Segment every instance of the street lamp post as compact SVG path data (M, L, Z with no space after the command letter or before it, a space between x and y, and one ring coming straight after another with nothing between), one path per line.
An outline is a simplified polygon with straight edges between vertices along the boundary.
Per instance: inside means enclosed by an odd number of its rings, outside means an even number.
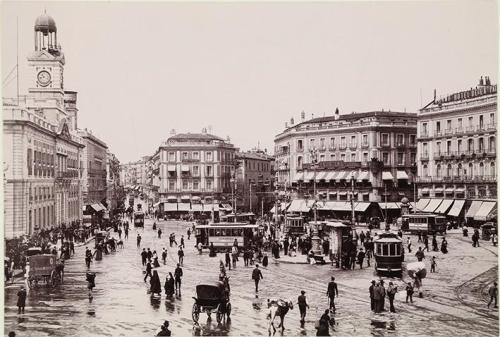
M317 151L314 147L311 151L311 160L312 164L311 167L313 170L314 175L313 176L313 194L314 192L313 198L314 202L313 206L314 216L314 221L316 225L317 219L317 209L316 204L317 200L316 185L316 179L317 155Z
M355 225L355 217L354 200L354 175L355 174L351 173L351 203L352 217L351 221L353 226Z

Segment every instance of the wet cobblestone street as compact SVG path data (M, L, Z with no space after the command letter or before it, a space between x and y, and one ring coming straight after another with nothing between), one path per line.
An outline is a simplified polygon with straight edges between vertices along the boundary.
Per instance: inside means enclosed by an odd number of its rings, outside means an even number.
M291 310L286 317L284 335L315 335L314 322L327 307L326 286L332 274L337 278L340 296L337 301L336 330L333 334L337 336L423 336L498 336L498 311L486 308L484 289L496 276L496 249L476 249L456 234L449 234L450 254L438 256L438 273L428 275L424 282L424 299L416 298L414 304L404 304L403 281L394 279L400 290L395 301L397 313L373 314L370 310L368 288L370 280L375 278L373 267L361 270L342 271L329 266L276 263L271 259L270 265L262 270L263 276L258 299L256 298L251 277L252 267L244 267L241 258L236 268L228 272L230 277L232 313L230 322L217 325L216 321L207 322L205 313L199 316L203 335L267 335L267 298L281 298L296 301L301 289L305 290L310 307L304 329L300 328L298 307ZM171 299L152 300L147 293L149 284L144 283L141 260L135 241L137 231L133 229L123 249L92 263L91 270L97 272L93 303L88 302L85 276L84 247L77 248L75 257L67 261L64 285L57 289L42 287L29 293L25 315L18 315L16 306L18 283L8 286L5 292L5 333L14 330L24 336L152 336L166 318L174 335L193 335L191 312L196 283L217 280L221 255L211 259L206 253L199 256L194 248L194 238L186 240L187 223L162 221L157 224L163 231L162 239L158 239L155 231L151 230L152 220L146 220L145 230L138 229L143 237L141 249L149 247L160 255L163 247L169 249L167 264L156 269L163 285L167 273L174 271L178 249L168 247L168 233L175 232L178 243L182 233L186 242L182 296ZM416 258L410 254L407 258L411 261Z

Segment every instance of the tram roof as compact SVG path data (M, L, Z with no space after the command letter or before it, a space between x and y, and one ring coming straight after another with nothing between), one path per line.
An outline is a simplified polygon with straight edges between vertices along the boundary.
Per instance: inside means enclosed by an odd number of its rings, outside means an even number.
M235 222L220 222L218 223L213 223L206 225L200 225L196 226L197 230L199 227L200 229L205 228L205 229L216 228L257 228L260 226L256 224L241 223Z

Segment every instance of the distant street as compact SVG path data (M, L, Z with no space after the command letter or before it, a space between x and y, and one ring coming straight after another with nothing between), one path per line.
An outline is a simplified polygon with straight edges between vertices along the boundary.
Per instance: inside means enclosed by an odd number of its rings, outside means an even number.
M266 302L268 298L289 299L296 303L300 290L304 289L310 305L304 330L300 329L298 307L286 315L284 335L315 335L314 322L327 307L326 286L331 275L335 275L339 284L339 292L336 335L346 336L356 334L381 336L395 333L406 336L459 335L466 327L473 336L498 336L498 311L486 310L486 302L476 301L474 282L465 283L480 274L482 286L496 276L495 269L483 274L496 264L496 251L486 243L475 249L458 234L449 234L450 252L438 266L438 273L429 275L424 281L425 297L410 305L404 303L404 291L396 296L396 314L374 315L370 310L368 291L369 281L374 278L373 268L351 271L339 271L329 265L279 264L272 262L262 271L264 276L258 298L255 297L251 275L252 267L244 267L242 258L238 263L237 268L228 272L230 277L232 313L230 323L217 324L215 318L207 324L205 314L199 315L203 335L267 335ZM207 253L199 256L194 248L194 236L189 242L186 235L187 223L162 221L158 223L163 232L161 241L152 229L152 220L147 219L145 229L137 230L143 236L141 249L149 247L161 256L163 246L169 250L167 265L157 268L163 286L167 272L173 272L177 261L177 249L168 247L168 234L175 231L177 243L184 234L186 243L182 296L167 301L163 293L160 301L152 301L147 293L148 284L144 284L141 261L135 240L137 231L133 228L124 248L91 264L91 270L98 272L93 303L88 302L85 278L84 247L77 248L75 257L67 261L64 285L57 289L42 288L29 292L25 315L17 315L16 305L18 282L6 288L5 334L13 328L22 336L151 336L166 318L174 335L189 335L193 333L191 311L196 284L218 280L220 254L210 259ZM393 280L403 289L403 281ZM88 246L94 248L93 240ZM435 253L441 259L443 255Z

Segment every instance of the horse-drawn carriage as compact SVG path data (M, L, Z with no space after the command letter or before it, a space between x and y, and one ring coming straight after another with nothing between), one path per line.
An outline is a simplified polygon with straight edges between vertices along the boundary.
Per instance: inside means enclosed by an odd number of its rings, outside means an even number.
M97 231L95 234L95 247L97 248L100 244L104 245L108 243L107 242L109 238L109 233L106 231Z
M194 322L197 323L201 312L207 313L209 319L212 313L216 312L216 320L220 324L225 314L228 319L231 312L231 304L229 300L229 293L223 282L216 282L211 284L201 284L196 286L197 297L193 297L195 302L192 309L192 317Z
M28 257L29 264L28 279L28 284L29 288L37 287L40 282L44 282L48 286L56 286L62 283L62 271L61 264L57 262L56 255L48 254L44 254L40 255L34 255Z

